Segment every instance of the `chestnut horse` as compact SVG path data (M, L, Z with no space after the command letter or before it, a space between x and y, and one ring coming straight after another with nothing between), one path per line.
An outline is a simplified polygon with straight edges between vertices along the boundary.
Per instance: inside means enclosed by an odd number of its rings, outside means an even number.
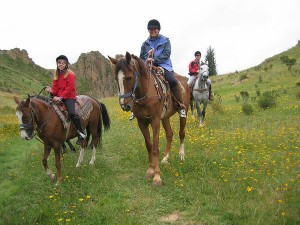
M159 75L153 74L151 68L147 69L146 65L142 59L126 52L126 56L118 59L112 58L108 56L110 60L115 66L115 78L118 84L120 95L119 104L124 111L132 111L135 115L137 119L139 127L144 137L146 146L148 153L148 160L149 162L146 177L149 178L153 177L153 186L159 186L163 183L160 176L159 157L159 144L160 122L161 120L165 131L167 141L166 148L162 162L164 164L168 163L173 133L170 123L170 117L176 113L179 109L176 100L172 96L169 88L164 79L157 79ZM182 94L185 100L184 104L187 110L188 109L190 98L190 92L185 77L175 74L176 79L180 82L177 83L181 86ZM180 152L181 160L184 160L184 145L186 118L180 117L180 129L179 133L180 141ZM151 124L152 132L152 141L150 137L149 126Z
M17 104L16 114L19 120L21 137L27 140L32 139L36 133L43 143L44 145L44 153L42 161L46 173L53 182L55 178L55 174L48 168L48 157L52 148L54 149L55 157L55 163L57 170L57 185L62 182L61 160L61 147L64 142L77 136L75 129L72 123L66 128L52 105L41 99L30 96L24 100L14 97L15 101ZM82 105L86 104L90 107L85 110L83 122L84 127L92 136L92 141L93 149L90 164L94 165L96 157L96 147L101 144L102 130L102 122L105 130L110 128L110 120L105 106L101 109L101 104L91 97L80 95L82 96L77 96L77 99L83 99ZM84 151L87 145L86 140L81 146L80 153L76 167L79 167L83 161Z

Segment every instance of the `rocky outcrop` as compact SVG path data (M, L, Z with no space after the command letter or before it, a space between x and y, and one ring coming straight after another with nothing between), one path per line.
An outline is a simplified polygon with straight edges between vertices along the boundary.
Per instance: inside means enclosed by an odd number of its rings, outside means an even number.
M117 95L118 91L117 84L114 78L113 73L113 66L108 59L103 56L99 51L93 51L86 53L82 53L78 59L78 61L70 66L70 69L75 73L76 77L77 92L79 96L80 94L88 95L94 97L98 99ZM35 64L33 60L29 57L27 51L23 49L16 48L9 50L0 50L0 57L2 56L9 57L13 59L21 59L24 63L33 65L34 70L37 70L38 74L42 72L48 74L49 79L50 79L55 70L53 69L45 69ZM48 81L51 83L51 80Z
M70 69L74 71L74 72L77 77L77 84L78 90L86 94L97 98L101 98L113 96L117 95L117 84L112 73L113 69L111 64L109 60L102 55L99 51L94 51L87 53L82 53L75 64L71 65Z
M6 55L14 59L19 58L20 58L26 63L31 63L35 65L35 64L31 58L29 58L29 56L26 50L25 49L13 48L15 49L7 50L0 50L0 55Z

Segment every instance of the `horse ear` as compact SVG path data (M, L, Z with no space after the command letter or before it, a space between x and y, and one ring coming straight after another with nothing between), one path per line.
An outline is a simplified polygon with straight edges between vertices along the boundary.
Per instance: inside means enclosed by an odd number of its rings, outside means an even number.
M118 63L117 62L117 60L116 59L109 56L108 55L109 60L114 64Z
M24 105L26 107L28 107L30 102L30 97L29 97L25 100Z
M14 96L14 101L15 99L16 104L19 104L20 101L18 97Z
M127 63L130 63L131 59L131 54L128 52L126 52L126 59Z

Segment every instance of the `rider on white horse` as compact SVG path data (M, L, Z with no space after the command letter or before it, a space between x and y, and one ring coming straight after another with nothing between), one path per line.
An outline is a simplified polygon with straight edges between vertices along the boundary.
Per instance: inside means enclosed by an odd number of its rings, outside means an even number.
M194 81L199 74L200 76L200 71L201 61L200 63L201 56L201 52L199 51L197 51L194 53L195 59L189 63L189 74L190 76L188 81L188 85L192 90L192 86L194 82ZM211 80L208 78L206 82L208 86L209 90L209 100L212 100L211 89Z

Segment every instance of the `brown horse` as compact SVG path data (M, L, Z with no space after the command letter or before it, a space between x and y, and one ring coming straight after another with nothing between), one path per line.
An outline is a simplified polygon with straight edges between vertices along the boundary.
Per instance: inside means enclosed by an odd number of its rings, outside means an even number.
M53 182L55 178L55 174L48 168L48 157L52 148L54 149L55 157L55 163L57 170L57 184L62 183L61 161L60 163L61 155L61 146L66 140L74 138L76 135L75 129L72 123L68 126L65 126L52 105L41 99L30 96L24 100L19 100L19 98L15 97L14 98L17 105L16 114L19 120L21 137L27 140L32 139L36 133L43 143L44 145L44 153L42 161L46 173ZM85 96L77 96L77 100L81 99L83 108L78 111L82 114L84 128L92 135L92 140L93 150L90 164L94 164L96 157L96 147L100 144L102 135L102 124L103 122L105 130L110 128L110 120L105 106L102 104L104 108L101 108L101 104L91 97ZM85 140L81 147L80 153L76 167L79 167L83 161L84 151L87 145Z
M149 163L146 175L147 178L153 177L153 185L159 186L163 183L160 176L159 157L159 142L160 122L161 120L166 134L167 144L162 163L168 163L173 133L170 123L170 117L176 113L179 109L176 101L170 93L170 88L163 79L158 79L158 76L162 77L163 76L152 73L152 68L147 68L143 60L136 56L130 54L126 51L126 57L115 59L108 56L110 60L115 66L115 78L118 84L120 95L119 103L122 109L126 111L132 110L137 119L139 127L144 137L147 150ZM188 109L190 98L190 92L185 78L176 74L174 75L179 82L178 85L181 85L182 95L184 96L186 109ZM180 129L179 133L180 141L180 152L181 160L184 160L184 145L186 118L180 116ZM149 124L152 128L152 141L150 137Z

